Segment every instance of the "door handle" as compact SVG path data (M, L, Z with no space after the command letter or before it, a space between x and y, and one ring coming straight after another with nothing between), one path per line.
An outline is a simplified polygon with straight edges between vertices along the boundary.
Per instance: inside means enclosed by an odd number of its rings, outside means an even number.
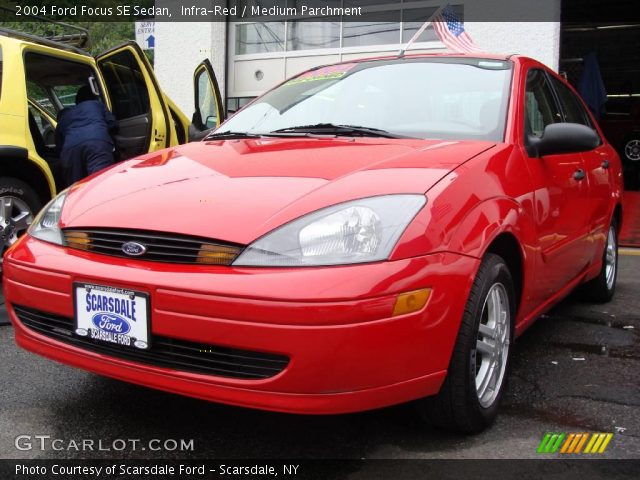
M584 179L586 175L584 170L583 169L579 169L574 172L573 177L575 180L580 181Z
M604 169L608 169L610 167L610 163L609 160L604 159L601 165L601 167Z

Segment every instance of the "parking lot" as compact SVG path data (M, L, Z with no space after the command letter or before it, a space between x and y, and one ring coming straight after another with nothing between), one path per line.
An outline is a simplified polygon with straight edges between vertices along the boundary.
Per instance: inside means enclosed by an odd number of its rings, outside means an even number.
M421 427L416 421L411 407L403 406L365 413L325 417L299 416L256 411L214 404L139 387L100 377L52 362L20 350L14 344L12 326L0 326L0 458L185 458L541 458L535 451L545 432L613 432L614 436L603 458L640 458L640 363L640 276L640 251L626 250L620 258L620 274L615 302L605 305L589 305L571 297L542 318L520 338L517 344L507 392L498 421L493 428L477 436L463 437ZM63 450L17 450L13 443L18 435L48 435L68 441L86 438L111 442L116 439L141 439L143 445L151 439L193 439L193 451L87 451L80 454Z

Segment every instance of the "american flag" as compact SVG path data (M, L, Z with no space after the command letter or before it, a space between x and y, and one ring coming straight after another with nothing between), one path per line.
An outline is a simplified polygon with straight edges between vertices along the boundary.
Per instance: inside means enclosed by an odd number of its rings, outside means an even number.
M436 32L441 41L451 50L455 52L468 53L480 52L482 51L473 41L465 30L464 25L458 18L450 6L445 6L433 19L433 25Z

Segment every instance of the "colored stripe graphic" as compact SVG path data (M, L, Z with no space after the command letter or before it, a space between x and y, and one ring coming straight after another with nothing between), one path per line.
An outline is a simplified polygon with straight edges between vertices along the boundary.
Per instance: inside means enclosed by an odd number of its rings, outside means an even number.
M584 453L592 454L599 453L604 453L607 447L613 436L613 433L594 433L591 438L586 448Z
M537 449L537 453L555 453L561 445L562 441L565 437L565 433L560 433L548 432L544 437Z
M581 453L583 447L589 436L588 433L583 433L580 441L576 447L574 454L575 453Z
M604 453L613 437L613 433L595 433L591 434L586 432L574 433L547 432L537 448L537 453L542 454L552 454L556 453L565 454L578 454L582 453L589 454L600 454Z
M537 453L544 453L545 449L546 446L552 434L550 433L546 433L539 445L537 449Z
M589 436L589 433L571 433L567 438L560 451L561 454L576 454L581 453L582 448L584 444Z

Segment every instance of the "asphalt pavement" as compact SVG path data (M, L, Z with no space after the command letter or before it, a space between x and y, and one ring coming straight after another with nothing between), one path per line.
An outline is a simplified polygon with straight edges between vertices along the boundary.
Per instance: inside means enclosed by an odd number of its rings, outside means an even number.
M640 258L634 250L620 257L620 274L615 301L605 305L590 305L571 297L540 319L517 342L507 391L497 423L484 433L473 436L454 435L422 426L409 405L356 414L329 416L300 416L257 411L215 404L148 389L97 376L56 363L26 352L15 346L12 326L0 327L0 458L236 458L347 458L351 459L464 458L542 458L535 450L546 432L612 432L614 436L602 458L640 458L640 276ZM21 435L43 435L65 440L102 439L110 446L115 439L139 439L144 446L151 439L193 439L193 451L93 451L16 449L15 438Z

